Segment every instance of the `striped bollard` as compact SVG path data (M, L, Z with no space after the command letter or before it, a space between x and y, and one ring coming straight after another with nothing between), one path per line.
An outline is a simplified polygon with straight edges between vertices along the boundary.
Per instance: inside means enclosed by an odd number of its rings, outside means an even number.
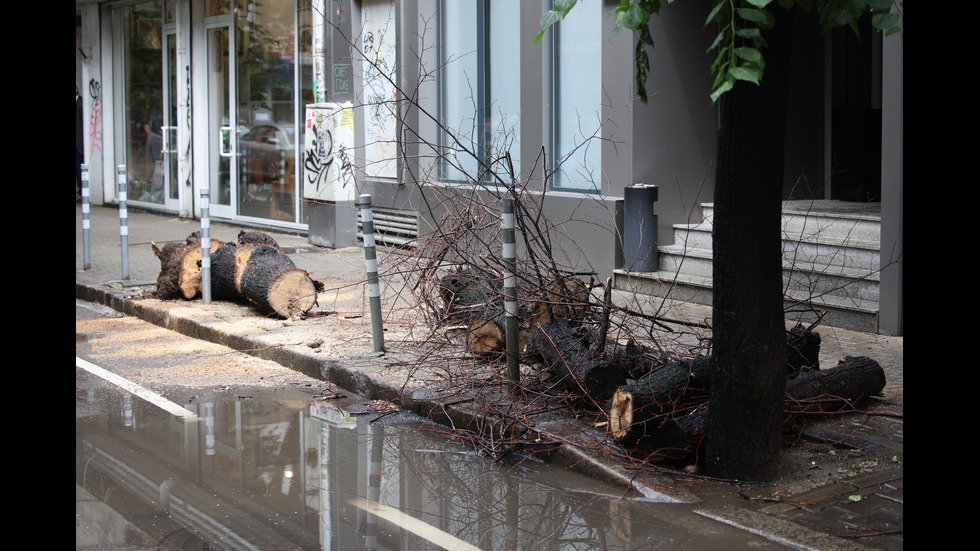
M520 382L518 347L517 295L516 286L516 251L515 228L515 200L511 197L504 197L501 201L502 223L502 239L504 274L505 341L507 356L508 378L508 390L513 391Z
M358 202L362 215L362 230L364 237L365 256L374 343L374 352L384 352L384 339L381 315L380 292L379 278L373 219L373 213L370 194L361 194Z
M82 220L83 246L83 270L91 270L90 224L89 184L89 168L87 164L81 164Z
M211 304L211 270L210 247L209 195L209 190L206 185L201 191L201 236L202 258L201 262L202 272L202 300L203 304Z
M127 187L127 183L126 165L119 164L116 170L117 176L119 207L121 248L122 270L122 280L129 280L128 238Z

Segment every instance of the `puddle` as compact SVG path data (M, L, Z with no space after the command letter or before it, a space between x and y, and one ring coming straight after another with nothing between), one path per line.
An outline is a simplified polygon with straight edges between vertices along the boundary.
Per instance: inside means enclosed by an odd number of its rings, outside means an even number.
M622 498L623 490L534 460L513 464L497 463L441 438L410 414L388 415L373 423L371 416L352 415L365 401L352 398L329 400L274 398L245 391L183 405L197 416L180 418L135 397L80 377L76 381L76 549L123 547L130 549L259 549L263 550L458 549L533 549L537 551L576 549L717 549L750 546L757 548L779 547L766 540L694 515L691 506L658 504Z

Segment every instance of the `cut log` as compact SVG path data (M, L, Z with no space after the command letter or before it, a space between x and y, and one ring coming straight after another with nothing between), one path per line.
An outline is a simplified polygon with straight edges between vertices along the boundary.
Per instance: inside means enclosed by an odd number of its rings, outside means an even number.
M293 318L307 313L317 302L317 294L323 286L312 280L307 272L296 267L290 258L280 251L274 239L263 232L243 230L239 235L240 245L211 241L210 254L212 262L211 284L212 298L219 300L245 299L284 318ZM162 265L157 284L157 296L162 299L192 299L201 294L201 259L200 232L194 232L182 243L167 243L162 247L152 246Z
M626 383L626 374L624 370L611 362L593 357L592 351L583 341L576 326L563 317L531 330L527 344L527 353L541 357L545 364L559 379L567 390L576 393L585 393L593 399L602 402L609 400L617 389Z
M266 245L271 246L277 249L281 249L281 248L274 238L263 232L252 230L243 230L239 233L237 241L239 245Z
M479 319L473 322L468 328L466 334L466 338L467 348L473 353L480 355L490 355L497 354L503 351L505 346L505 332L501 324L494 320Z
M613 438L622 445L631 446L658 431L665 418L675 411L689 411L693 406L707 399L710 382L710 361L706 358L699 358L689 362L674 361L640 379L618 388L611 399L609 409L609 425Z
M530 313L531 317L529 325L533 327L537 325L543 326L558 318L575 318L587 309L589 302L589 290L586 284L577 278L562 278L552 283L542 298L533 300Z
M317 304L317 288L307 272L296 267L290 258L274 247L267 245L243 245L236 248L236 286L242 296L261 307L270 309L282 318L293 318L304 314Z
M201 294L202 288L202 253L200 241L200 231L192 233L183 243L172 242L167 243L162 247L157 247L156 243L151 243L151 247L161 263L161 271L157 280L157 297L166 300L182 298L189 300L195 298ZM213 240L209 242L212 255L222 244Z
M886 383L884 369L872 358L845 356L836 367L826 370L805 372L787 382L785 391L788 401L797 402L820 399L820 406L823 410L838 408L855 402L865 397L880 395Z
M235 301L243 298L236 288L235 283L235 252L238 246L233 243L227 243L218 248L212 255L211 259L212 273L212 298L216 300L222 300Z
M812 370L819 370L820 336L817 332L805 328L799 322L795 327L787 332L787 374L792 377L803 371Z
M868 357L845 357L836 367L826 370L805 372L786 383L786 418L799 414L801 405L816 406L825 411L837 409L866 397L880 394L885 384L884 371L878 363ZM653 453L660 458L680 462L685 462L696 456L708 426L708 409L711 402L706 402L689 413L664 413L662 420L642 426L643 432L637 432L644 437L620 441L625 445L640 447ZM635 405L630 409L626 399L618 402L614 399L618 419L616 427L621 430L626 430L625 436L641 429L625 423L631 413L635 424L638 415ZM614 427L612 407L610 408L610 427Z

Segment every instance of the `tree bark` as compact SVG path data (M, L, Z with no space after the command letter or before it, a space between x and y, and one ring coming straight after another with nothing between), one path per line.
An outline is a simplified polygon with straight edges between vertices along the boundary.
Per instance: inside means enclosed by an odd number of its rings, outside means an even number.
M854 404L864 398L881 394L886 382L884 371L878 363L868 357L845 357L835 368L805 372L786 383L785 393L780 401L781 407L779 418L781 423L805 410L835 411L845 406ZM699 455L701 443L712 434L717 417L712 414L715 405L713 395L711 400L699 406L689 413L675 414L666 413L655 423L648 424L642 439L624 443L638 446L656 455L659 459L681 462L691 461Z
M788 401L803 402L820 398L819 408L823 410L834 410L869 396L880 395L886 383L884 370L878 363L870 358L846 356L835 368L821 371L807 371L787 382L785 392Z
M633 446L661 430L662 423L674 412L689 411L693 406L706 400L710 386L711 366L707 359L699 358L691 362L672 362L640 379L618 388L612 396L608 410L610 432L615 440L625 446Z
M243 230L239 235L240 244L211 241L212 276L211 280L212 298L219 300L232 300L243 298L284 318L293 318L304 314L316 305L320 285L312 280L307 272L296 267L290 258L280 251L274 239L263 232ZM157 297L165 300L182 298L190 300L201 294L201 249L199 232L194 232L182 243L166 243L163 247L151 246L161 262L161 271L157 283Z
M158 248L155 243L151 243L151 247L161 263L161 270L157 280L157 297L163 300L183 299L192 300L202 293L202 253L200 239L200 232L194 232L187 237L184 243L170 242ZM213 254L222 244L211 239L209 251Z
M559 379L566 389L572 392L586 394L596 401L603 402L610 399L618 388L627 382L625 370L610 362L594 357L591 350L582 340L575 327L565 318L560 318L532 330L527 343L527 352L541 357L546 365Z
M236 283L241 295L261 307L269 309L284 318L293 318L304 314L317 304L317 288L306 271L297 268L290 258L274 247L267 245L252 246L244 245L237 250L252 249L236 258Z
M785 122L787 100L791 22L783 10L775 7L776 22L773 30L763 34L767 43L765 77L760 86L741 81L721 99L718 135L718 168L714 192L713 277L713 363L710 427L707 437L707 471L714 476L733 479L770 480L776 476L778 468L786 358L785 324L783 314L780 230Z

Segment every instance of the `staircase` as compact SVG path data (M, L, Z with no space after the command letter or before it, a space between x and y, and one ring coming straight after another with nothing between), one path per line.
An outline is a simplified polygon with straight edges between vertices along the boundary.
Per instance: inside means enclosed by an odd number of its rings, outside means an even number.
M787 320L808 324L823 314L819 324L871 333L877 332L880 258L880 203L848 203L837 201L788 201L783 204L782 225L784 297ZM703 221L697 224L674 225L674 244L659 247L659 269L655 272L632 272L622 268L614 272L614 285L617 289L711 306L712 294L712 232L713 204L701 204Z

